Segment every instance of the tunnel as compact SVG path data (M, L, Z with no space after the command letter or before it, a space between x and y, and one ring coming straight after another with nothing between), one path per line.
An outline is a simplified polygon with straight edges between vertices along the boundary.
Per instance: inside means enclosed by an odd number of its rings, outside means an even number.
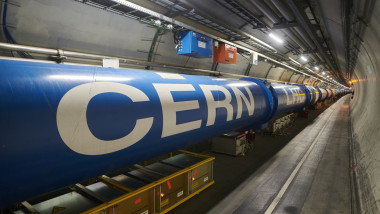
M380 71L380 3L376 0L248 0L65 0L5 0L0 2L1 20L0 47L0 171L0 213L270 213L380 213L380 128L378 108L380 104ZM125 176L135 181L136 189L124 186ZM182 157L193 164L178 167Z

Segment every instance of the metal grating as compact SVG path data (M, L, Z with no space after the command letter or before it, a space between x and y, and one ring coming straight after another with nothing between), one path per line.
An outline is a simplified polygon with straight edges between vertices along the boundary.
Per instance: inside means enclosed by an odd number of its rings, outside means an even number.
M149 21L145 20L151 16L148 14L127 6L123 5L120 4L110 0L74 0L76 1L102 9L106 10L113 13L137 20L140 20L147 23Z
M217 31L226 35L234 39L235 40L242 40L247 38L245 37L240 35L224 27L212 22L209 20L201 16L192 13L188 13L183 15L188 18L206 26Z
M226 35L230 37L231 40L239 41L243 42L248 45L258 49L276 58L276 60L284 61L288 61L287 58L278 53L274 53L273 51L262 45L248 38L230 30L216 23L195 13L191 10L168 0L149 0L167 9L171 13L179 14L190 19ZM151 21L148 19L152 16L149 13L130 7L120 4L113 0L74 0L76 1L102 9L120 15L147 23ZM183 26L173 25L174 26L173 30L183 29ZM163 23L165 21L161 20Z
M246 9L245 8L242 4L235 0L214 0L216 1L223 6L240 17L248 23L252 25L255 29L265 28L268 29L270 28L267 24L262 21L256 16Z
M209 20L208 19L197 14L192 11L181 6L168 0L151 0L151 2L153 2L167 9L176 13L180 13L183 16L199 23L226 35L234 39L235 40L242 40L247 38L234 32Z
M176 3L174 3L169 0L149 0L175 13L180 14L185 17L197 22L203 25L215 30L228 36L235 41L241 41L248 45L258 49L274 57L278 60L284 61L288 61L287 58L277 53L275 53L270 49L246 37L241 35L213 22L210 20L195 13L191 10L181 6ZM260 20L256 18L249 12L243 8L236 6L236 8L240 8L243 12L240 13L246 14L247 19L253 19L249 22L254 24L256 26L262 26L266 27L265 23L261 22ZM231 0L230 2L235 2Z

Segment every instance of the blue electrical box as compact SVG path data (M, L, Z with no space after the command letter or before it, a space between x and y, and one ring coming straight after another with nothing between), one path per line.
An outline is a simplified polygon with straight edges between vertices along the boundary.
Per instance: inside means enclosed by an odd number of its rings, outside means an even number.
M206 36L196 32L192 31L188 31L184 32L179 33L179 42L177 48L177 54L182 55L199 58L211 58L212 56L212 39Z

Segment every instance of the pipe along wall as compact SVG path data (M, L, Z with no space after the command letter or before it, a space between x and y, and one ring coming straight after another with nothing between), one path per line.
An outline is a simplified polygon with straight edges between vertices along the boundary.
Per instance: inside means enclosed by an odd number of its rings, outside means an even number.
M2 173L0 185L0 207L5 207L60 188L170 152L238 128L260 129L276 114L294 110L301 110L316 100L317 93L301 85L283 85L275 84L271 86L261 80L250 78L239 80L125 69L118 69L12 60L0 60L0 118L0 132L2 137L0 153L0 169Z

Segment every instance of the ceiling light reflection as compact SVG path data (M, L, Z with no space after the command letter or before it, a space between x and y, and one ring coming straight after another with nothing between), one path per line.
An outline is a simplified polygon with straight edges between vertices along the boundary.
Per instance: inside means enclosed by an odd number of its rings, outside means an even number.
M49 75L48 78L51 79L63 80L82 81L127 81L132 79L130 78L113 76L99 76L81 75Z

